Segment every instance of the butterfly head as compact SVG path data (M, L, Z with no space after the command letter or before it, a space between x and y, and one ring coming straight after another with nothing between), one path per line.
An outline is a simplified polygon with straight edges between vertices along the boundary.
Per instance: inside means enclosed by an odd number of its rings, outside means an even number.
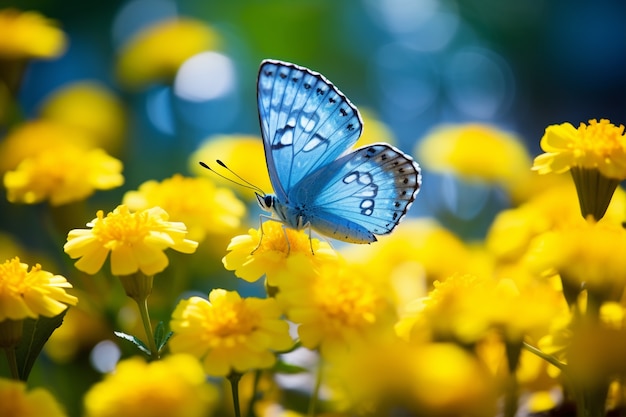
M259 194L257 191L256 196L259 205L262 209L266 211L271 212L273 211L275 205L274 202L274 195Z

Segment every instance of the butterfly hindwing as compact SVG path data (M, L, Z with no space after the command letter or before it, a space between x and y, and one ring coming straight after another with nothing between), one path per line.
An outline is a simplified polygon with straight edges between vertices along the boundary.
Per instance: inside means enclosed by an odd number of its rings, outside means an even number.
M358 111L342 93L320 74L296 65L272 60L264 60L260 67L258 81L258 108L266 158L271 181L277 196L284 200L291 192L294 186L320 168L333 162L357 141L362 129L362 123Z
M380 143L358 149L351 153L343 156L306 178L296 186L295 197L304 207L311 226L321 233L345 241L357 243L365 243L375 241L375 234L386 234L391 232L405 214L415 198L421 183L420 167L410 157L388 144Z

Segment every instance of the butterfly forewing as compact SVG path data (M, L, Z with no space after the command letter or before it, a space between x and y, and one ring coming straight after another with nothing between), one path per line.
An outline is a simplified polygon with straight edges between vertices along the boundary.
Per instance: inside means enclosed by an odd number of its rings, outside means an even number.
M341 92L320 74L296 65L270 60L264 60L260 68L258 82L258 99L259 115L269 173L278 198L285 199L291 194L293 187L310 174L334 161L357 141L362 129L362 124L358 111Z

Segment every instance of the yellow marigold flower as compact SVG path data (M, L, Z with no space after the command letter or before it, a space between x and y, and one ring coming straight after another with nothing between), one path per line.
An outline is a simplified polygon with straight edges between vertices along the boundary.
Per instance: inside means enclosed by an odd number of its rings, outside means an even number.
M303 230L297 231L290 228L284 227L282 223L275 221L267 221L262 224L262 230L250 229L247 235L240 235L233 238L227 248L230 252L222 259L226 269L235 271L236 276L250 282L254 282L265 275L270 285L274 286L274 280L277 275L285 272L288 267L288 259L295 256L312 266L317 263L321 263L337 258L336 254L327 242L322 242L317 239L311 239L307 231ZM293 273L299 273L297 268Z
M541 140L541 146L545 153L536 157L532 168L542 174L550 172L560 173L570 171L577 188L581 211L584 218L591 214L597 221L602 218L610 201L614 191L621 180L626 179L626 138L623 125L615 126L608 120L602 118L599 123L593 118L588 125L581 123L577 130L569 123L549 126Z
M21 381L16 381L0 378L0 415L9 417L28 417L35 416L58 417L65 417L68 415L57 400L46 390L42 388L33 389L27 392L25 383Z
M341 252L353 262L363 263L380 274L391 276L398 270L413 271L414 278L425 277L429 284L437 280L442 280L456 272L475 272L471 264L471 253L469 249L460 238L431 219L406 219L392 234L380 237L376 245L354 245Z
M580 167L589 169L596 168L606 177L620 179L626 179L626 138L623 125L615 126L609 120L601 119L599 123L593 118L588 125L581 123L577 129L569 123L548 126L541 140L541 146L545 153L536 157L533 166L533 170L537 170L541 175L549 172L562 173L567 171L574 167Z
M578 225L562 230L546 233L538 238L529 254L529 261L538 272L549 273L558 272L565 285L579 289L585 288L600 300L604 301L617 300L622 294L626 285L626 231L621 224L606 222L581 221Z
M64 32L57 27L55 23L36 12L23 12L13 9L0 10L0 57L12 59L35 58L53 58L62 54L65 50L67 41Z
M14 170L24 159L35 156L41 153L47 153L56 154L69 145L83 149L88 149L93 148L93 138L83 131L75 129L57 122L46 120L36 120L23 123L14 129L10 131L0 144L0 172L4 172L10 170Z
M262 139L256 136L238 135L216 135L208 138L189 158L189 171L198 176L211 176L218 184L229 187L233 187L233 183L217 176L199 165L200 160L212 166L215 160L219 159L235 173L266 192L273 192L266 165ZM250 201L256 202L255 194L250 192L243 194ZM237 191L241 191L240 186Z
M487 234L486 243L489 250L499 261L514 262L523 258L534 238L548 231L564 229L580 222L580 212L577 200L575 186L565 178L558 176L562 180L538 192L528 201L516 208L501 211L494 220ZM616 223L626 220L626 193L619 187L612 199L605 216L605 220Z
M123 184L122 165L121 161L108 155L101 149L87 150L67 144L64 148L58 148L56 153L41 152L34 156L23 160L14 171L7 171L4 176L4 185L7 190L7 199L13 203L35 204L47 200L55 206L82 200L93 194L95 190L103 190L115 188Z
M460 347L445 343L436 343L411 346L396 342L374 343L357 347L343 357L341 361L333 361L333 367L328 369L330 384L354 412L350 414L377 416L393 415L400 408L409 415L446 416L468 415L483 416L497 415L496 404L498 393L495 388L495 381L476 357Z
M206 373L216 376L225 376L234 371L241 373L250 370L267 368L273 366L276 360L274 351L286 350L294 344L289 335L287 322L280 318L282 312L274 299L242 298L237 292L215 289L209 295L209 300L197 296L180 302L172 315L170 326L174 334L169 343L171 351L189 353L202 360Z
M131 39L121 50L117 65L117 73L121 82L130 88L140 88L151 83L160 81L171 82L182 63L195 54L202 52L216 49L220 42L218 34L208 25L201 21L188 18L176 18L156 23L142 30Z
M218 390L206 381L202 368L195 358L189 355L179 354L169 356L162 360L147 363L143 358L135 357L122 361L117 366L115 372L107 375L104 380L91 387L84 398L85 417L126 417L157 416L180 417L204 417L212 414L218 402Z
M41 117L85 132L92 138L91 146L105 149L109 153L116 155L120 153L122 145L122 140L126 127L126 119L125 110L120 99L115 96L110 90L100 83L91 81L81 81L72 83L59 88L46 98L40 109Z
M208 234L218 235L229 234L240 226L241 218L246 214L246 207L229 189L219 188L208 178L190 178L177 174L172 177L159 182L153 180L143 183L137 191L126 192L122 202L134 211L142 210L156 205L167 211L172 219L184 222L188 229L188 237L192 240L202 242Z
M451 171L467 179L479 179L486 182L498 184L508 191L516 199L524 197L516 193L522 192L525 188L530 176L528 169L531 163L529 154L519 138L512 134L489 125L481 124L463 124L459 125L444 125L436 128L423 139L419 144L416 151L425 167L437 172L444 172Z
M546 334L552 319L561 313L568 311L562 299L561 294L545 284L534 283L520 286L510 279L497 280L469 275L455 275L442 282L435 282L435 288L424 302L425 307L421 313L437 339L458 341L464 344L472 344L486 337L491 329L496 329L502 333L506 341L512 343L521 342L525 336L530 335L537 338Z
M97 217L86 225L91 229L74 229L69 232L64 250L72 259L81 258L74 264L78 269L89 274L95 274L101 269L109 253L111 253L111 271L113 275L120 276L133 274L139 271L148 276L161 272L168 266L168 257L162 252L169 247L183 253L194 253L198 243L185 238L187 233L185 225L179 222L169 222L167 212L158 207L131 213L127 206L121 205L105 216L102 210L97 211Z
M339 261L318 263L315 269L301 263L301 258L293 257L287 261L292 264L286 270L295 271L300 268L300 277L286 272L275 282L279 289L276 299L283 307L289 320L299 324L298 331L302 345L311 349L320 348L323 355L332 355L339 351L347 349L355 344L366 343L373 337L378 339L387 331L391 332L391 327L395 318L395 307L392 301L392 292L385 276L373 275L368 269Z
M73 286L62 276L56 275L44 270L38 263L29 270L29 265L20 262L19 258L16 257L0 265L0 322L8 319L17 320L28 318L36 318L40 316L52 317L61 313L70 305L77 305L77 298L67 293L65 289Z

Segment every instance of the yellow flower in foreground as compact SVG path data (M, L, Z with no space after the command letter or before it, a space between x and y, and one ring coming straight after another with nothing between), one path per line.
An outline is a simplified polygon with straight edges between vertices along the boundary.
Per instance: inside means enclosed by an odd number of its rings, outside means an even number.
M114 188L123 184L122 165L121 161L110 156L100 149L85 150L78 147L68 145L54 153L42 152L21 162L16 169L5 173L4 178L4 185L7 190L7 199L13 203L20 203L33 204L48 200L51 205L60 205L82 200L93 194L96 189L104 190Z
M626 138L623 125L615 126L608 120L602 118L599 123L593 118L588 125L581 123L577 129L569 123L548 126L541 140L541 146L545 153L536 157L532 168L542 174L550 172L561 173L568 171L573 167L578 167L590 169L595 168L608 178L626 179Z
M203 417L210 416L218 401L217 389L208 383L200 365L195 358L188 355L171 355L162 360L146 363L143 358L135 357L120 362L117 366L115 372L107 375L103 381L92 386L84 397L85 417Z
M125 110L120 99L110 90L102 84L92 81L81 81L65 85L56 90L46 98L40 109L41 117L46 120L50 120L86 132L92 139L92 146L102 148L108 152L115 155L119 154L122 146L122 140L126 127L126 117Z
M220 41L217 33L208 25L202 21L186 18L177 18L156 23L142 30L129 41L121 50L117 66L117 74L122 83L132 88L139 88L151 83L162 81L170 82L183 62L197 53L216 49Z
M245 215L246 209L244 204L229 189L219 188L208 178L189 178L178 174L161 182L153 181L148 181L142 184L137 191L131 191L124 194L123 203L133 210L140 210L155 206L161 207L168 212L171 218L185 223L188 228L190 239L200 242L204 240L207 234L219 235L230 234L240 226L241 218Z
M491 330L498 330L507 342L516 343L528 335L538 338L546 334L552 319L562 312L567 312L567 307L564 303L560 293L554 290L546 283L538 283L518 284L510 279L497 280L469 275L455 275L442 282L435 282L435 288L424 302L424 309L420 313L436 338L440 340L451 340L466 344L473 344L485 338Z
M435 417L469 415L474 416L496 416L496 402L499 394L495 389L494 379L476 357L463 348L448 343L435 343L412 346L396 341L391 343L376 341L370 344L358 346L343 357L341 361L335 361L325 370L329 383L353 411L350 415L384 416L393 415L400 409L407 415L431 416Z
M47 390L40 388L33 389L27 392L25 383L21 381L14 381L0 378L0 415L10 417L33 417L37 416L54 417L66 417L66 413L57 401Z
M198 243L185 238L187 232L184 223L168 221L169 216L163 209L156 207L132 213L125 205L120 205L105 217L102 210L97 211L97 217L86 225L91 229L75 229L69 232L64 250L73 259L80 258L75 265L79 270L93 275L101 269L109 253L111 253L111 270L113 275L119 276L133 274L140 271L146 275L151 276L164 270L169 262L163 251L169 247L183 253L194 253Z
M252 283L265 275L270 285L274 286L274 279L279 274L284 273L288 266L287 261L289 257L296 256L307 260L310 268L313 264L322 263L336 258L337 256L328 243L310 238L308 232L304 230L297 231L293 229L284 227L279 221L267 221L262 224L262 230L250 229L247 235L235 236L227 248L230 252L222 259L226 270L234 270L236 276ZM298 273L301 269L305 269L301 263L294 272Z
M589 292L594 294L604 301L614 301L620 298L626 285L626 231L621 224L617 224L606 222L581 221L579 224L568 229L550 232L538 237L529 253L529 262L538 272L549 273L558 272L565 285L580 289L584 286Z
M78 298L66 293L65 288L72 288L71 284L63 277L43 270L38 263L28 271L28 265L23 263L17 257L0 264L0 322L8 319L17 320L28 318L36 318L40 316L53 317L64 311L68 305L76 305Z
M205 371L210 375L225 376L232 372L242 373L249 370L267 368L273 366L276 360L274 351L287 350L294 344L289 335L287 322L280 318L282 312L274 299L242 298L236 292L216 289L209 294L209 300L199 297L192 297L179 303L172 316L170 326L174 334L169 343L171 351L175 353L189 353L203 361Z
M262 140L259 136L239 135L216 135L208 138L189 158L189 171L198 176L209 176L218 184L229 187L234 187L233 183L217 176L199 165L200 160L218 169L222 168L214 163L216 159L220 160L235 173L266 192L273 192L266 165ZM244 192L243 196L256 204L256 198L253 192ZM228 173L218 171L229 177ZM241 191L241 187L237 186L237 191Z
M36 12L23 12L13 9L0 10L0 57L13 59L32 58L53 58L62 54L66 46L66 36L53 22Z
M279 289L276 299L283 307L289 320L299 324L298 333L303 346L312 349L320 348L323 355L329 355L348 350L350 346L369 343L372 338L381 338L385 334L391 334L392 325L395 318L395 309L392 301L392 293L385 276L381 277L373 274L366 268L346 264L340 261L317 264L313 270L307 265L301 263L301 258L294 257L287 260L291 264L288 269L293 271L300 270L300 277L285 273L275 282Z
M426 168L439 172L452 171L469 180L476 178L488 182L499 184L515 196L518 190L523 190L530 177L528 170L530 163L530 157L521 140L512 134L501 130L489 125L479 124L463 124L459 125L446 125L436 128L423 139L419 144L416 152L421 156L421 160Z

